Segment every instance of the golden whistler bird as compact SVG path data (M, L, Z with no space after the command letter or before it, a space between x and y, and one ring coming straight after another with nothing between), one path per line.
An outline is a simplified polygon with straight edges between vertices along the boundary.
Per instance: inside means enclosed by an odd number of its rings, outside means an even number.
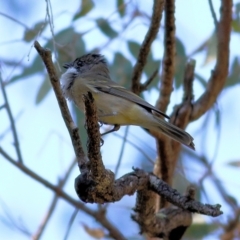
M121 125L136 125L151 130L160 132L185 145L193 149L194 149L193 138L185 131L164 120L152 112L154 112L166 118L170 118L167 115L148 103L140 97L111 80L108 67L104 56L95 53L91 53L78 58L72 62L64 64L63 67L67 69L65 73L61 77L62 90L65 97L70 100L74 101L78 108L84 111L83 94L87 94L87 92L91 92L95 101L99 121L106 124L114 125L114 128L110 132L118 130Z

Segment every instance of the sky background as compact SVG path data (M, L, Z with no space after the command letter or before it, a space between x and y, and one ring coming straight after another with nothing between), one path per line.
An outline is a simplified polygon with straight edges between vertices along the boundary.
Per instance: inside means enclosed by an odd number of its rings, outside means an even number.
M13 84L6 88L10 104L16 123L17 130L24 162L28 167L51 182L55 184L65 171L73 159L74 155L67 130L61 117L53 91L38 105L36 105L36 96L43 79L43 75L33 75ZM213 170L219 177L232 196L239 197L238 189L240 180L239 169L227 166L227 162L231 160L239 160L240 155L239 151L240 117L239 110L240 94L239 96L240 86L237 85L222 92L216 105L221 114L220 136L215 121L215 115L212 109L209 113L209 119L206 125L207 133L205 137L199 127L204 122L204 118L190 124L187 130L195 138L196 152L200 154L205 153L208 159L214 161ZM0 154L0 217L4 221L0 221L0 239L13 239L24 240L29 238L12 227L10 222L8 227L4 222L10 214L16 222L21 223L32 233L36 231L46 212L53 196L52 192L27 176L8 162ZM214 26L207 0L203 1L189 0L190 1L180 0L176 2L176 34L184 43L188 55L213 33ZM9 80L13 76L21 72L21 68L6 68L5 61L12 59L26 66L30 66L37 53L31 43L22 42L24 28L15 22L0 15L0 37L0 57L3 80ZM34 24L45 19L46 9L46 2L42 1L12 0L10 5L7 1L1 1L1 12L13 17L29 27L33 27ZM127 236L137 236L138 228L136 224L129 220L132 208L135 202L135 197L124 197L122 201L109 206L109 217L114 224L122 229L128 229L123 233ZM67 224L74 210L72 206L60 199L42 239L63 239L67 228ZM148 26L139 21L123 34L123 39L119 41L114 41L100 53L105 55L110 63L113 59L113 53L120 49L126 57L134 61L127 48L124 39L130 39L141 42L144 37ZM54 19L54 29L55 33L70 25L73 15L79 7L79 1L63 1L51 0ZM81 32L94 26L93 18L102 17L107 18L116 12L115 1L95 1L95 9L83 20L78 20L73 27ZM118 136L124 136L125 128L121 128L119 132L106 137L102 150L103 158L107 168L114 170L117 163L122 141ZM147 165L147 159L136 149L128 143L125 149L121 166L118 177L130 171L132 166L139 167ZM138 127L129 127L129 140L145 148L149 157L154 160L155 154L155 140ZM12 141L12 136L6 111L0 110L0 144L14 159L16 157ZM100 227L96 221L83 213L79 212L71 230L69 239L92 239L82 227L82 223L87 223L90 228ZM88 51L106 42L107 38L97 29L85 35L84 39ZM197 182L203 174L203 168L197 163L187 159L188 163L184 170L184 173L191 172L188 176L192 182ZM196 71L204 77L208 78L215 62L204 65L205 54L198 54L193 57L197 62ZM222 203L222 199L212 185L207 179L204 183L207 187L209 195L208 199L211 204ZM69 194L77 199L73 184L75 178L79 173L76 165L64 189ZM231 61L234 55L240 55L239 40L239 35L233 35L231 41ZM173 106L181 101L182 90L180 89L172 94L171 103L168 109L169 114L172 110ZM158 96L157 89L143 93L145 97L150 103L154 104ZM140 0L139 4L140 8L150 14L152 7L152 3ZM196 99L204 90L199 82L194 81L194 92ZM154 58L160 58L163 52L155 42L153 46ZM219 1L213 0L214 7L218 17ZM49 27L44 32L44 37L51 37ZM223 204L223 212L228 211L227 205ZM42 45L45 41L41 36L38 40ZM3 98L0 93L0 106L4 103ZM158 39L164 39L161 30ZM227 215L220 217L227 221ZM215 149L219 142L217 154Z

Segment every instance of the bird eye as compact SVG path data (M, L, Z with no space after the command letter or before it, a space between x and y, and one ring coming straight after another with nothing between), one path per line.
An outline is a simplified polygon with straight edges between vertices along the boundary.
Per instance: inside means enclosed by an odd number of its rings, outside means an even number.
M83 66L83 62L82 61L78 61L77 64L78 67L82 67Z

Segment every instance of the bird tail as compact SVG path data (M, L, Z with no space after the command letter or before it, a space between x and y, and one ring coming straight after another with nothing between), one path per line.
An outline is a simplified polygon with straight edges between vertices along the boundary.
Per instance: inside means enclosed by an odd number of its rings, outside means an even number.
M194 150L195 150L194 144L193 141L193 137L189 134L183 130L168 122L156 116L154 116L158 123L157 128L161 130L162 133L179 142L185 145Z

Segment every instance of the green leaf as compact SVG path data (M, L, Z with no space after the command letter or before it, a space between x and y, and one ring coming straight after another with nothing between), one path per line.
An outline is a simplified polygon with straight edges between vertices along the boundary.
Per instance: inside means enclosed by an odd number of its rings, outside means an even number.
M232 28L234 32L240 33L240 21L237 19L233 19L231 25L232 23Z
M56 45L56 49L59 55L58 60L60 64L71 61L77 57L84 54L85 50L85 44L81 36L81 34L75 32L73 28L68 28L61 31L57 34L55 36ZM13 77L10 82L11 83L12 83L18 80L23 79L37 73L43 73L44 67L44 66L41 59L39 55L36 55L36 56L31 65L31 66L24 68L22 73L18 75ZM44 45L44 49L45 48L53 49L53 44L52 39L48 39L50 40Z
M215 230L220 228L218 224L211 223L207 223L203 222L204 223L194 223L189 227L184 235L184 237L188 239L192 239L196 240L198 239L202 239L207 236Z
M231 66L231 69L230 74L225 84L225 88L228 87L230 87L236 84L239 84L240 82L240 64L238 58L239 57L235 57L233 62Z
M180 40L181 39L176 38L176 49L175 66L175 75L174 73L175 81L175 87L178 89L181 85L183 81L185 67L187 62L187 57L185 48L183 44Z
M51 88L51 86L50 81L48 77L46 77L43 81L39 89L37 94L36 101L35 103L38 104L46 97L49 92Z
M34 60L32 64L28 67L26 67L24 68L22 73L11 78L11 81L10 79L9 83L13 83L19 80L22 80L30 76L31 75L41 72L43 72L44 66L40 57L37 55Z
M124 0L117 0L117 8L120 16L123 17L125 14L126 10L126 6L124 2Z
M84 54L85 52L85 44L81 35L82 34L77 33L72 27L60 31L55 37L55 40L58 44L56 46L59 57L58 56L58 61L62 64L67 62L72 61L76 58ZM49 40L45 47L48 48L53 49L52 42L53 41Z
M94 2L91 0L82 0L81 3L81 5L79 11L74 15L73 20L74 21L83 16L84 16L91 11L94 7Z
M102 18L98 18L96 21L97 25L102 32L104 34L108 37L110 38L114 38L117 37L118 33L112 28L108 21Z
M40 31L42 32L47 25L45 21L41 21L41 22L36 23L32 29L26 29L24 33L23 40L27 41L25 42L30 42L34 39L35 39L37 35L38 35Z
M120 52L116 52L114 56L114 59L112 65L109 66L111 71L111 75L114 81L118 82L121 86L123 86L127 88L129 88L131 84L132 66L131 62L121 53Z
M139 52L139 50L141 46L138 42L133 41L129 41L127 42L128 48L130 52L133 56L133 57L137 59Z

